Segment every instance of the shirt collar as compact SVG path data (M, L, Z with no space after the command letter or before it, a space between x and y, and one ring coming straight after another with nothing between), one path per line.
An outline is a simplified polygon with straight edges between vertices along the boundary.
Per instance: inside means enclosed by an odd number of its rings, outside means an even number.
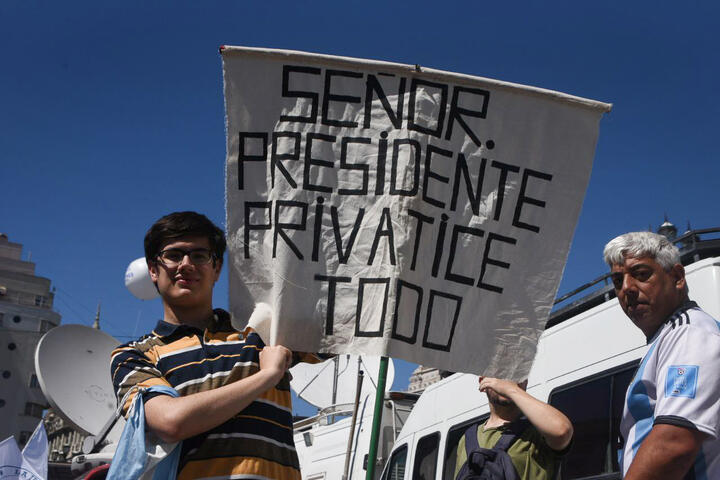
M160 337L166 337L171 335L179 331L189 331L200 332L200 330L186 325L180 325L172 324L163 320L159 320L154 329L152 333Z
M651 337L647 338L647 343L648 345L654 342L658 338L660 334L667 326L672 324L672 322L677 316L686 311L698 307L698 305L695 301L687 300L674 311L657 330Z
M154 334L160 337L167 337L179 331L190 333L204 333L204 331L188 325L178 325L167 322L163 320L159 320L156 325L153 331ZM223 327L225 323L230 323L230 315L225 311L221 309L214 309L212 319L206 330L215 330L219 327Z

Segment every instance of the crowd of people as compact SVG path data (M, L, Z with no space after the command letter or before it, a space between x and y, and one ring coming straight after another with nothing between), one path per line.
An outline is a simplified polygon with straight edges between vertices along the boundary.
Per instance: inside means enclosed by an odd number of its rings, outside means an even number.
M138 395L143 401L146 426L156 442L178 446L180 454L172 475L179 479L213 478L300 480L301 474L293 442L291 402L288 369L297 361L322 361L319 355L294 353L282 346L268 346L253 329L235 330L226 311L212 308L212 291L221 271L226 244L223 232L204 216L194 212L176 212L159 219L146 233L144 245L148 269L163 302L163 316L151 333L117 348L112 355L111 373L118 400L127 416ZM624 444L620 457L623 479L720 479L720 323L691 301L678 249L662 235L635 231L610 240L604 251L619 304L627 316L646 336L649 347L628 389L620 429ZM484 478L555 479L563 456L572 449L573 425L562 412L525 392L526 383L480 376L479 389L487 394L490 411L488 420L467 430L457 449L456 479Z

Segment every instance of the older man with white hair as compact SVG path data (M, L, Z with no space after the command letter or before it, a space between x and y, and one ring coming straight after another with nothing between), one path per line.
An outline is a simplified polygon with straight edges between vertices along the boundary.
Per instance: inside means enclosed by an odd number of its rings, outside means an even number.
M720 324L689 299L685 276L678 249L663 236L649 232L631 232L611 240L604 249L604 259L609 266L616 294L623 311L646 336L649 347L628 389L620 431L625 442L621 458L623 477L628 480L651 479L720 479L720 329Z

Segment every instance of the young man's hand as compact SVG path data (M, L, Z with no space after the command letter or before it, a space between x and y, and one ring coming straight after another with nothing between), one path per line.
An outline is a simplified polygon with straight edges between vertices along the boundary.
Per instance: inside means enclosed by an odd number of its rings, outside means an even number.
M165 395L159 395L148 400L145 404L145 418L150 429L166 442L176 442L210 430L227 421L280 382L291 363L292 355L290 350L282 346L271 346L263 348L259 354L260 372L211 390L198 392L175 398Z
M479 390L488 394L489 399L492 403L492 392L511 401L538 431L544 438L549 447L557 451L562 451L568 446L572 438L573 432L572 423L563 413L551 406L533 397L525 391L528 381L524 381L519 384L508 380L479 376ZM496 402L503 399L499 398Z
M498 394L507 397L509 397L521 390L517 383L507 380L489 377L479 376L479 391L486 393L488 389L492 390Z
M261 371L268 371L274 373L278 381L291 366L292 358L292 352L284 346L277 345L275 346L268 346L264 347L259 354L260 366Z

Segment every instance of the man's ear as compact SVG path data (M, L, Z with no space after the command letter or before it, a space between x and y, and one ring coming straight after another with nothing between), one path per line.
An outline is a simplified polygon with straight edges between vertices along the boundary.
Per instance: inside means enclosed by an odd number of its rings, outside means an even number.
M675 285L678 290L684 292L686 288L686 280L685 273L683 265L679 264L675 264L672 268L670 272L675 282Z
M218 282L220 274L222 269L222 265L223 265L222 259L218 260L216 260L214 266L214 282Z
M157 283L158 275L158 268L156 263L154 262L147 262L148 269L150 276L150 277L153 282L153 283Z

